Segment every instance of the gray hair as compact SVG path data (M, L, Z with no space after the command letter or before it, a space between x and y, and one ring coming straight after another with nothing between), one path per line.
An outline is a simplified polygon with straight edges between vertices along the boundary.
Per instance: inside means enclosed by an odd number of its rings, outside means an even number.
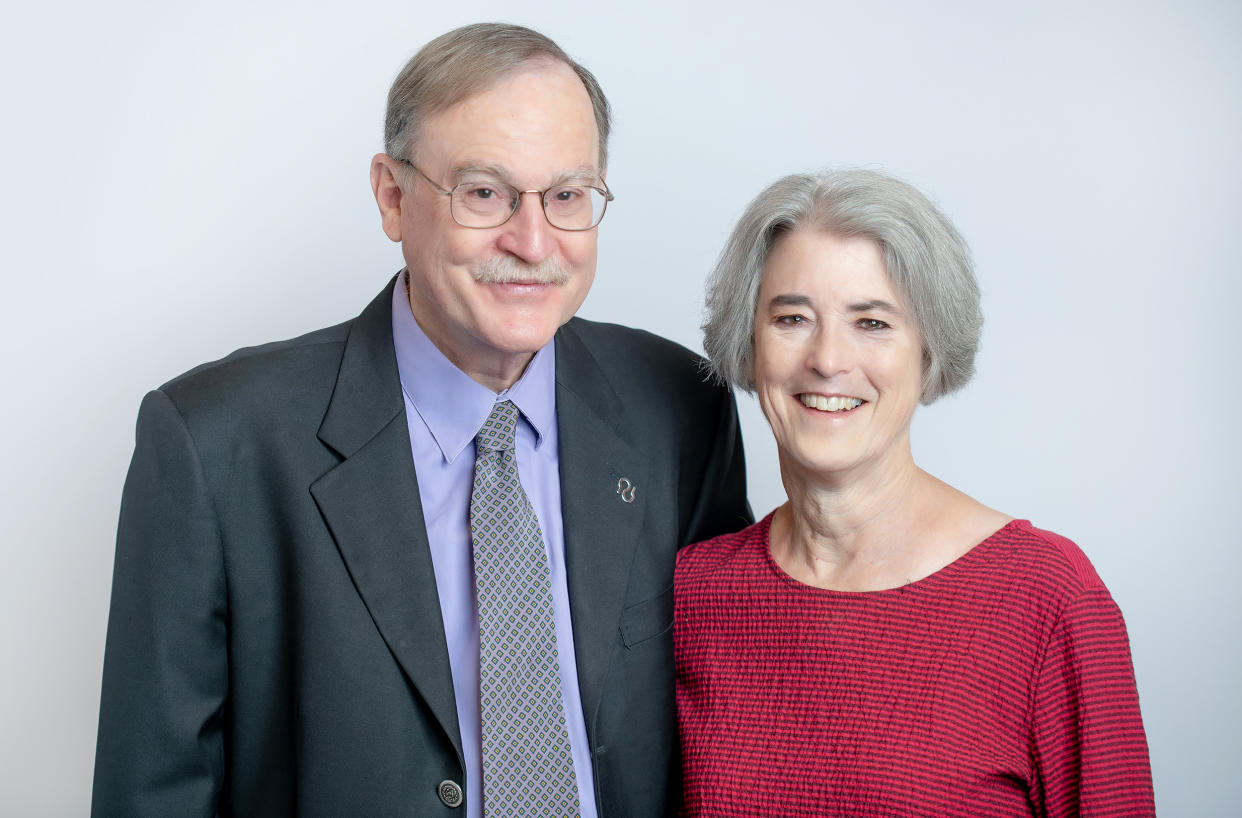
M395 79L389 93L385 122L385 152L394 158L413 162L411 153L419 138L422 125L428 118L447 109L473 95L486 90L509 73L526 63L542 60L559 61L571 68L583 83L592 104L599 137L599 160L601 173L606 166L608 142L611 124L611 109L605 95L591 72L573 60L553 41L544 35L522 26L498 23L481 23L461 27L433 39L409 60Z
M876 243L881 252L890 281L909 306L922 340L924 368L921 400L925 405L964 386L973 374L982 323L979 291L968 247L952 223L928 198L910 185L884 173L858 168L786 176L769 186L750 203L731 235L707 284L707 317L703 325L705 349L713 372L723 381L753 392L754 324L760 285L771 250L781 236L798 228L814 229L844 237L863 237Z

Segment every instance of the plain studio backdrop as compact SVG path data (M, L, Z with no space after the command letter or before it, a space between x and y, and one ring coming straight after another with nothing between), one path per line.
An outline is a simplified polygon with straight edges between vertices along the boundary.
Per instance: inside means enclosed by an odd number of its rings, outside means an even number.
M70 3L9 10L0 43L6 122L1 132L4 392L0 421L8 437L2 491L0 814L80 817L88 807L117 511L141 395L182 371L243 346L287 337L353 317L402 265L398 248L383 236L367 178L369 158L380 149L386 90L401 65L425 41L459 24L499 18L540 28L596 73L616 109L609 183L617 197L600 229L600 268L583 316L644 327L699 350L703 281L745 203L777 176L836 164L887 169L931 194L972 243L987 315L976 380L960 394L919 410L912 433L917 463L986 503L1077 540L1111 589L1127 618L1161 813L1169 816L1234 815L1242 799L1239 456L1242 241L1242 6L1228 0L1012 4L980 2L529 4L331 3ZM774 447L754 399L740 395L753 507L761 515L783 500Z

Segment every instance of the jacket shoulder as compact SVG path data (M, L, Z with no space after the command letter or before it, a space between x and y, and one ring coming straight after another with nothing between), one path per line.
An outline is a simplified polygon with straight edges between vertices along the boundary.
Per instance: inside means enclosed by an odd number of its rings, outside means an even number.
M331 388L353 320L288 339L239 349L220 359L202 364L166 382L160 388L183 414L207 410L215 406L236 406L250 402L277 400L290 404L309 391L318 392Z
M680 395L687 392L705 395L721 393L723 387L712 378L705 359L682 345L647 331L614 324L574 318L562 328L562 332L579 340L607 373L619 389L628 384L641 384L644 388L670 392Z

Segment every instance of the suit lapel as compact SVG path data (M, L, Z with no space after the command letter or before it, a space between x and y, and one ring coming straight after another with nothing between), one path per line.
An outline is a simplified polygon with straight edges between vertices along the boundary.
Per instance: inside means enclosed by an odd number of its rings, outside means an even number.
M358 591L394 657L440 723L460 758L462 754L449 661L433 568L418 491L391 332L391 283L355 320L346 343L336 385L318 437L345 459L311 485L311 492L333 536Z
M589 730L598 707L610 656L615 645L630 571L645 514L644 486L648 485L646 463L636 448L623 438L620 430L623 413L620 401L592 355L569 323L556 337L557 405L561 493L567 572L580 690ZM625 479L636 489L631 503L623 500L618 484Z

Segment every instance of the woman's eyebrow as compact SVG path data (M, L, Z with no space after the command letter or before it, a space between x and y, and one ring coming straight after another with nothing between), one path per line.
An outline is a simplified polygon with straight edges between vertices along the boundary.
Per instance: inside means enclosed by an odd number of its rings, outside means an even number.
M768 303L769 307L784 306L807 306L812 303L810 298L806 295L794 293L788 294L779 294L772 297Z
M853 312L881 311L893 314L899 314L900 310L894 305L889 302L882 299L872 299L851 304L847 306L848 311Z

